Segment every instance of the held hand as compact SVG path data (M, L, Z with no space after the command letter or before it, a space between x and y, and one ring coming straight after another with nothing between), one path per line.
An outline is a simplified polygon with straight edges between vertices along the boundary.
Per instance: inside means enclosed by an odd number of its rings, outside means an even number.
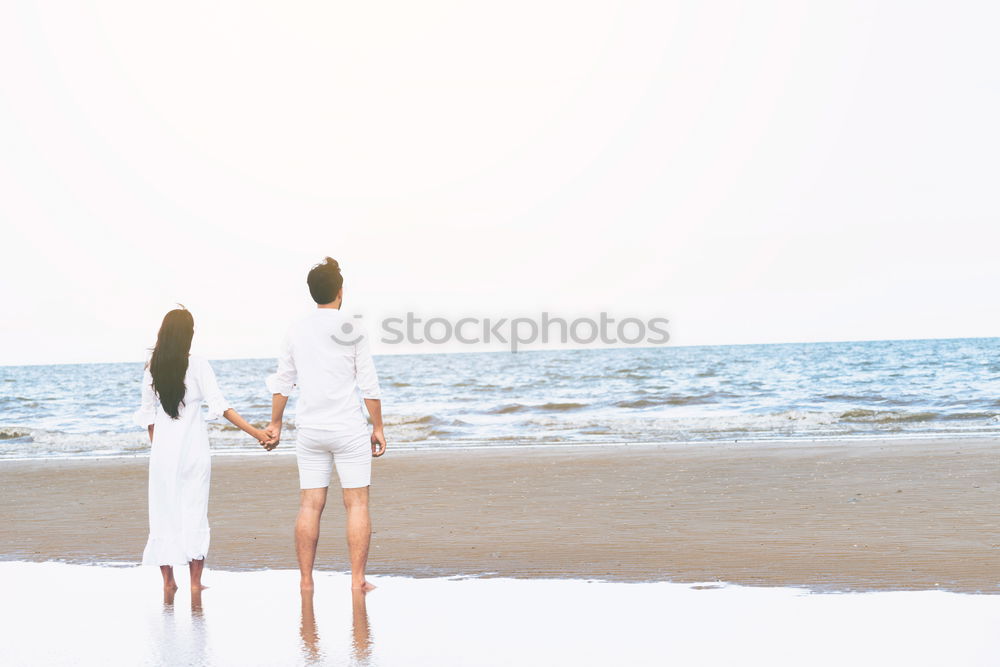
M372 456L377 457L382 456L386 450L386 441L382 428L373 429L371 436Z
M281 427L281 422L271 422L263 431L266 437L261 443L267 451L270 451L277 447L280 441Z
M270 445L271 437L266 430L255 429L249 434L257 440L259 444L269 451L273 449L274 445Z

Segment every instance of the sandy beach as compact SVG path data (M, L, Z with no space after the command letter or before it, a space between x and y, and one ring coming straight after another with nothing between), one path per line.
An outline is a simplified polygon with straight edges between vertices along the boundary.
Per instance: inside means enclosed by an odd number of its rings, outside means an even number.
M374 532L370 565L371 574L417 576L480 575L527 578L592 578L615 581L730 582L743 585L802 586L823 590L944 590L991 593L1000 590L1000 465L996 439L532 448L519 450L392 451L375 464L372 493ZM0 500L5 510L0 529L0 556L6 560L135 563L146 539L146 458L0 462ZM219 569L294 568L291 529L297 507L297 481L294 455L214 456L210 518L213 538L208 567ZM346 569L342 507L333 495L324 519L318 568L337 571Z

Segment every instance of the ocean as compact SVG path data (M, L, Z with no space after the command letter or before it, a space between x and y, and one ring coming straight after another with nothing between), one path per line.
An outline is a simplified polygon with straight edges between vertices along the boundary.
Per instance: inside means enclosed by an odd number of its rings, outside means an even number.
M981 338L792 344L595 349L376 356L382 389L387 438L392 447L514 447L563 444L683 442L802 440L818 444L834 439L1000 435L1000 338ZM145 432L132 424L131 416L138 406L142 362L128 363L16 366L0 367L0 459L142 455L150 448ZM258 425L268 422L271 402L263 380L276 367L273 358L212 361L224 394L239 412ZM264 451L248 437L222 421L209 423L211 447L218 452ZM283 449L287 449L294 436L294 398L287 412Z

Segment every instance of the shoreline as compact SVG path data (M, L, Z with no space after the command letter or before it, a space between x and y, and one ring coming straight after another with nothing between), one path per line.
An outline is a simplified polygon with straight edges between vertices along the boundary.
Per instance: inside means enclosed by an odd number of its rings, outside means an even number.
M896 436L881 434L862 434L777 438L716 439L710 440L673 440L628 442L620 441L582 441L507 443L492 441L456 441L460 444L438 444L446 441L434 441L430 444L418 444L414 441L390 443L390 447L394 453L473 451L545 450L551 449L638 448L704 449L713 447L768 448L799 447L809 444L858 445L870 444L891 445L956 442L995 442L1000 447L1000 433L969 432L919 434L907 433ZM0 466L9 463L60 461L98 461L148 459L149 450L131 453L51 455L28 457L0 457ZM294 439L289 437L279 449L267 452L254 448L210 447L211 457L247 456L267 456L294 455Z
M374 462L372 495L373 537L369 571L372 575L582 579L601 581L724 582L739 585L796 587L829 591L912 590L1000 593L1000 442L993 438L835 441L820 446L783 442L760 447L728 442L694 446L641 443L605 446L554 445L527 449L399 449ZM112 565L137 563L146 537L146 456L110 459L0 461L0 497L7 519L0 527L0 561L45 561ZM290 449L283 455L231 453L214 458L209 518L213 534L207 567L219 570L283 569L296 566L291 534L298 501L297 469ZM342 511L335 477L323 524L317 567L328 572L346 569Z

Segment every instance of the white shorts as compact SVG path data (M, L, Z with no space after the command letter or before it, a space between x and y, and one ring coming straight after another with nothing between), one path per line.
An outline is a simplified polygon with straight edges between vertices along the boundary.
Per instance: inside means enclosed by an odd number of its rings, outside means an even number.
M372 458L370 435L366 431L347 435L321 429L297 428L296 451L300 480L300 489L325 488L329 486L333 468L335 464L342 488L357 488L370 486Z

